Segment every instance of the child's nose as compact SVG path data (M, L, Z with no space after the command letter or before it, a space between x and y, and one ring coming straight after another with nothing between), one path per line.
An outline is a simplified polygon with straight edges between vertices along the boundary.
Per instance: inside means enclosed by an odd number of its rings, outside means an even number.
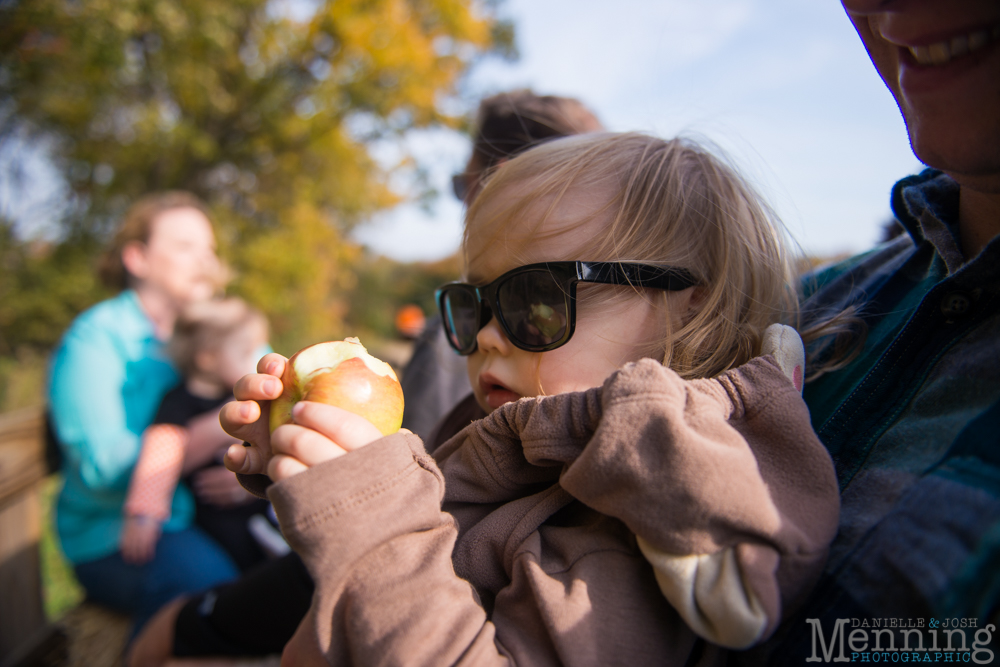
M479 350L484 352L491 351L495 351L501 354L507 354L513 346L502 330L496 317L494 315L480 330L477 335L477 345Z

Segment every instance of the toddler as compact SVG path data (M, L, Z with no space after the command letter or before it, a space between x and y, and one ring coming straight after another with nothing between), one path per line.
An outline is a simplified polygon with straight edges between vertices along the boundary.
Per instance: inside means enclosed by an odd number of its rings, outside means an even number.
M170 516L175 490L182 474L187 438L187 425L190 420L209 411L217 411L222 404L232 399L232 388L239 378L254 368L257 359L267 352L267 323L264 315L236 297L193 304L180 314L168 348L169 354L184 377L183 382L164 397L152 425L144 431L141 451L132 475L124 508L125 518L120 541L123 558L130 563L143 564L153 557L161 526ZM247 529L248 518L267 509L267 504L253 498L234 485L232 474L214 460L208 461L187 477L196 490L195 522L224 547L243 570L262 559L264 555Z
M767 638L818 577L838 523L838 493L832 462L814 433L800 393L802 365L760 355L769 324L795 320L797 304L780 231L760 199L732 170L696 144L635 134L598 134L557 140L512 159L493 173L467 215L463 249L466 282L443 286L437 295L450 344L467 359L474 395L444 421L432 459L418 438L405 431L382 438L369 422L334 407L300 402L293 411L294 422L269 433L258 402L277 396L285 359L268 355L221 414L224 428L253 446L229 448L227 466L242 473L267 473L276 483L268 491L290 544L301 554L317 584L311 610L284 651L289 664L453 664L680 665L721 661L724 647L746 648ZM794 330L778 328L776 335L800 346ZM248 475L244 485L254 489L262 480ZM771 346L783 358L788 345Z

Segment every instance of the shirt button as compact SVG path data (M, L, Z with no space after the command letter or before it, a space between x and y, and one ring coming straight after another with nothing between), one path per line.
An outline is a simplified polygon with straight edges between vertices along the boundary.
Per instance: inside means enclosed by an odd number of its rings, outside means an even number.
M966 315L970 310L972 303L970 296L966 293L962 292L953 292L945 295L942 300L940 308L942 313L950 319Z

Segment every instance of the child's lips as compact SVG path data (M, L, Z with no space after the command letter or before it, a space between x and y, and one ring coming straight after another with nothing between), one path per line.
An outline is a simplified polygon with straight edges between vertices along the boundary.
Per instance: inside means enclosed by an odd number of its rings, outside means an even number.
M491 375L484 373L479 378L480 388L487 404L492 409L496 409L505 404L519 399L520 395L512 391L497 381L497 379Z

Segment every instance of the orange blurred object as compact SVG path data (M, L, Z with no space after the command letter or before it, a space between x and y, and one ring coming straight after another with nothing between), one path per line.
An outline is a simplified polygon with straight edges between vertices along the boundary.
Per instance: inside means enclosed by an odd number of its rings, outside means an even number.
M404 337L410 339L416 338L423 332L425 325L425 316L422 310L418 305L413 304L409 304L400 308L397 312L395 318L395 325L398 332Z

